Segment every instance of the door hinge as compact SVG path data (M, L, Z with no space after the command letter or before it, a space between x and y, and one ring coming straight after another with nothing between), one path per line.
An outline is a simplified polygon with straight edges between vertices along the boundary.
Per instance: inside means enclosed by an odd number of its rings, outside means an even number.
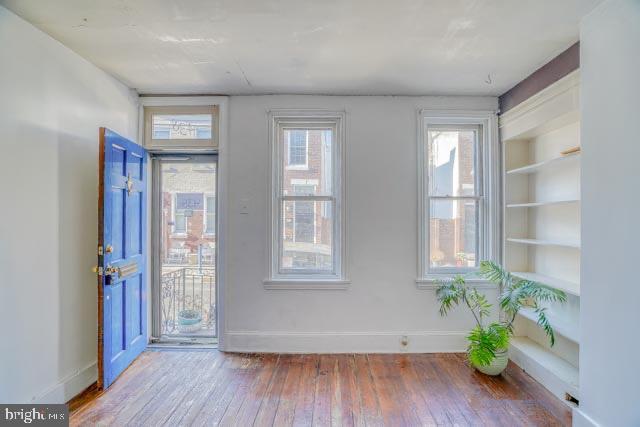
M104 253L103 246L101 245L99 245L97 251L99 256L102 256Z

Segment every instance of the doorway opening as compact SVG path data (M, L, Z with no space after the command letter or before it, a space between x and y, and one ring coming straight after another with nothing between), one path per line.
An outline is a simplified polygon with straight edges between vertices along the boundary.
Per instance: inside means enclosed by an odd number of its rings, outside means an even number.
M154 157L153 206L153 240L154 274L152 298L153 334L155 343L185 344L215 344L217 340L217 288L216 284L217 234L217 155L160 155Z

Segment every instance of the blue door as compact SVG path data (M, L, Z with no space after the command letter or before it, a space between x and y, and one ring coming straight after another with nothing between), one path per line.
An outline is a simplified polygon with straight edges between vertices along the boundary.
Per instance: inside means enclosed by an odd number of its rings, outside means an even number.
M147 158L145 150L140 146L105 128L100 128L100 166L98 264L99 281L98 298L99 302L98 361L99 375L98 386L103 389L109 387L118 376L147 346L146 285L146 200Z

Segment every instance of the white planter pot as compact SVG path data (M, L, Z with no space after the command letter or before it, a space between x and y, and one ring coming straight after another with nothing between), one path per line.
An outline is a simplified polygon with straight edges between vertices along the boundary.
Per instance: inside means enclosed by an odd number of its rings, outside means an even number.
M499 375L506 369L509 359L507 350L505 350L500 352L496 352L494 360L488 365L483 366L479 366L474 364L474 368L483 373L487 375L495 376Z
M188 325L178 324L178 331L181 333L193 333L198 331L202 328L202 324L199 320L198 323Z

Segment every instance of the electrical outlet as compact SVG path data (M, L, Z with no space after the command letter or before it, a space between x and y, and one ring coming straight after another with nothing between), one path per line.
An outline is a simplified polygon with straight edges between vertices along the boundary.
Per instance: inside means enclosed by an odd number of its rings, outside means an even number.
M408 346L409 342L408 336L404 335L401 338L401 345L404 347Z

